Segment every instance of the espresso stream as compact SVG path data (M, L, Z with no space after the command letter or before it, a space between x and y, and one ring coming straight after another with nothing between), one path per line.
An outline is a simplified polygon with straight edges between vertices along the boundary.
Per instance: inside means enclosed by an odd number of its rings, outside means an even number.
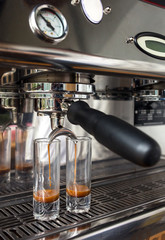
M49 166L49 183L51 189L51 171L50 158L50 144L48 144L48 152Z

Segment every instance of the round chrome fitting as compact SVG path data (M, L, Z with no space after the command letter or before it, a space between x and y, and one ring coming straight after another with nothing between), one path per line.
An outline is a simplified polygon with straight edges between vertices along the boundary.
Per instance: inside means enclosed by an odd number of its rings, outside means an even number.
M94 87L95 86L90 83L94 81L93 80L89 75L79 74L54 73L50 72L43 72L41 73L32 75L32 76L25 79L24 78L22 91L26 94L28 98L42 98L67 99L65 100L72 99L88 99L90 95L94 93Z
M50 113L64 113L67 111L69 102L75 99L88 99L90 95L94 93L94 86L92 83L94 82L91 76L86 74L72 73L64 73L50 72L42 72L30 75L22 80L22 93L24 93L27 98L35 99L35 109L37 112L49 114Z
M91 84L71 83L25 83L23 89L23 90L29 98L52 98L71 99L87 99L91 93L92 95L93 93L93 87Z

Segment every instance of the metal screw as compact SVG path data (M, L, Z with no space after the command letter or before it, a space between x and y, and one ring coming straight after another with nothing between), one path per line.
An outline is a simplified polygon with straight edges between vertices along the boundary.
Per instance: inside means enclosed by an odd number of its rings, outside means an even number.
M134 43L134 37L131 37L127 39L126 42L127 43Z
M80 2L80 0L72 0L71 3L74 7L75 6L79 4Z
M103 11L105 15L108 15L111 11L112 9L110 7L106 7Z

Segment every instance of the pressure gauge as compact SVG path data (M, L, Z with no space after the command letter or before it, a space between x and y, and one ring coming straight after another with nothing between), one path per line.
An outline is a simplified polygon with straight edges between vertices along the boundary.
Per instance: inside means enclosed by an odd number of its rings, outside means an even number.
M29 22L31 29L33 32L35 34L40 38L44 40L52 43L56 43L60 42L66 38L68 31L68 26L65 18L60 11L53 6L52 5L44 4L45 5L41 5L34 8L29 18Z

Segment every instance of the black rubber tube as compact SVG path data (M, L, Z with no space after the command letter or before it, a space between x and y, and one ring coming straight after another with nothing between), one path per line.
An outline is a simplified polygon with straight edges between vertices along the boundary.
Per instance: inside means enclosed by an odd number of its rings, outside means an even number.
M124 158L141 166L152 166L158 162L160 158L161 152L160 147L156 141L138 129L124 121L116 117L111 115L107 115L97 110L90 108L88 104L79 100L78 102L75 102L69 107L67 115L69 121L73 124L79 125L85 130L96 138L96 140L112 151Z

